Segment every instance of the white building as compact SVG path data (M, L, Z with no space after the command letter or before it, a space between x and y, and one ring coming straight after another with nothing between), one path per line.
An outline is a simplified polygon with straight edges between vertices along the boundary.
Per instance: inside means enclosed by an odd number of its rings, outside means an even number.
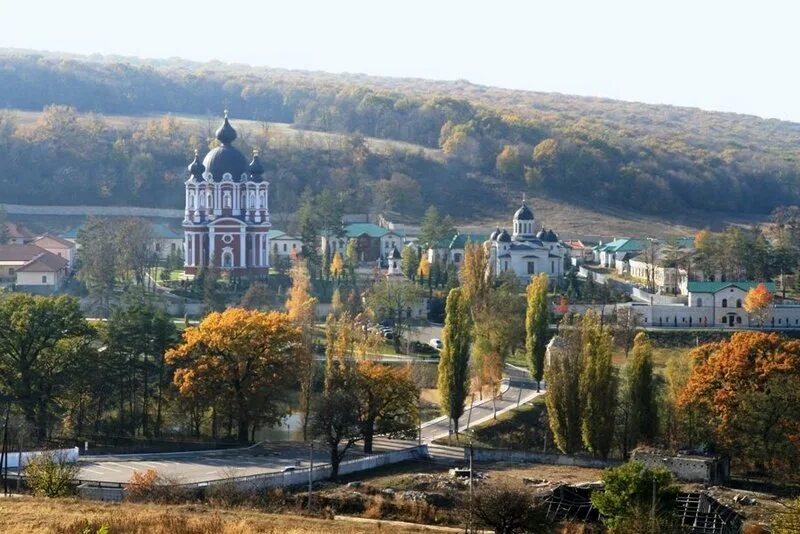
M67 267L69 273L74 269L76 254L76 244L70 241L50 234L45 234L33 240L31 244L35 245L59 257L62 257L67 260Z
M298 237L290 235L280 230L273 229L268 232L268 237L270 241L272 248L271 252L275 258L288 260L294 255L301 254L303 247L302 240Z
M68 276L68 262L66 258L58 256L38 246L28 244L26 245L0 245L0 284L12 285L18 290L39 293L51 293L59 289Z
M509 234L506 230L497 229L491 235L488 242L490 247L490 261L493 271L497 275L506 272L513 272L520 278L527 281L533 275L544 272L553 278L559 278L563 275L565 259L567 255L567 250L553 231L543 229L536 233L536 222L533 211L523 201L523 205L513 215L513 233Z

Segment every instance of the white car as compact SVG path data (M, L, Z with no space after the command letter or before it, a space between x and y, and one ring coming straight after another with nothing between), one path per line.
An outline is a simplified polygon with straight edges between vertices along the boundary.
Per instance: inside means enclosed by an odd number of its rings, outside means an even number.
M443 344L441 340L437 338L433 338L429 341L429 345L438 350L442 350L443 346Z

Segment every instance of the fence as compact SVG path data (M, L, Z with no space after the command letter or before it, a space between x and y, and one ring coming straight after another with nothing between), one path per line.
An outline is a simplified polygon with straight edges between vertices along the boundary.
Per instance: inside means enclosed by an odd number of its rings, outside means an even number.
M688 300L687 296L677 295L667 295L653 294L636 287L632 287L632 294L633 297L645 302L657 305L662 305L687 304Z
M50 454L58 458L62 458L69 463L74 463L78 461L79 457L79 450L77 446L73 448L57 449L53 450L39 451L13 452L9 452L7 459L9 469L17 469L18 467L27 465L32 458L45 454Z
M574 466L600 469L612 466L619 465L621 462L614 460L605 460L594 458L547 453L542 453L501 449L473 449L473 460L477 462L497 462L501 461L518 462L526 462L556 465ZM464 449L465 460L469 460L469 449Z

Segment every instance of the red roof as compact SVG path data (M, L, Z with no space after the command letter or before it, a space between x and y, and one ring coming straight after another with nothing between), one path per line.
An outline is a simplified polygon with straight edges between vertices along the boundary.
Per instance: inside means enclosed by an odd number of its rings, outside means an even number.
M0 245L0 261L13 262L26 262L30 261L41 254L47 252L46 250L35 245L27 244L22 245Z
M5 224L9 237L13 239L31 239L35 237L33 233L23 226L16 223L6 222Z
M28 244L24 245L0 245L0 261L25 263L15 271L34 272L56 272L65 268L68 264L67 260L40 247L33 245Z
M15 271L17 272L57 272L66 268L68 264L66 259L46 251Z
M48 239L51 242L66 248L74 248L75 244L69 241L51 234L44 234L33 241L34 244L44 247L45 246L52 246L47 243Z

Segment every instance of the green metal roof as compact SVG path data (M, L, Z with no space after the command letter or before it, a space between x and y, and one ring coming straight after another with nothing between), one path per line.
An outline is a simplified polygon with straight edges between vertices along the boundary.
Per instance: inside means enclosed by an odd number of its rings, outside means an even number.
M403 237L405 233L399 230L389 230L380 226L370 223L353 223L345 226L344 230L346 237L357 237L364 234L374 238L379 238L391 233Z
M483 243L489 238L485 235L479 234L455 234L449 244L449 249L464 249L467 242L478 243Z
M730 286L736 287L744 291L747 291L755 287L762 282L750 281L724 282L694 282L690 281L688 284L688 291L691 293L715 293ZM765 285L769 291L774 293L776 289L775 282L764 282Z
M644 244L641 240L624 238L622 239L616 239L601 246L599 250L609 252L634 252L642 250L644 248Z
M163 239L180 239L183 237L165 225L158 223L156 224L152 224L152 230L153 234L156 238Z

